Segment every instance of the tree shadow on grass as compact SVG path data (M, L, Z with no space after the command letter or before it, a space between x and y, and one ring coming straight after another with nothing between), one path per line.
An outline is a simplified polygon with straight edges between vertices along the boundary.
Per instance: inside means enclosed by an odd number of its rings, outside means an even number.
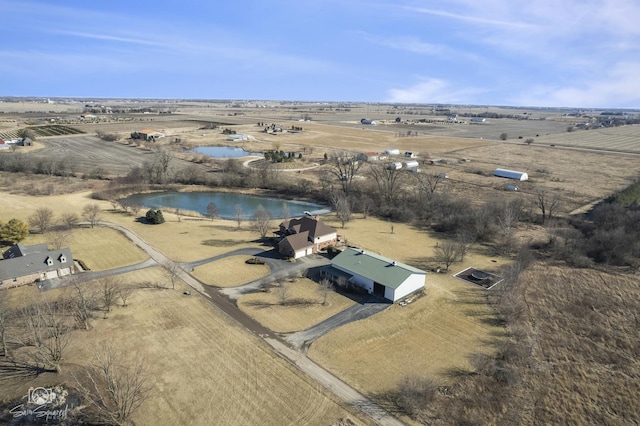
M39 375L45 373L52 371L41 367L26 363L21 362L14 360L10 360L0 360L0 382L7 381L26 381Z
M321 302L315 300L300 298L296 298L292 299L287 299L284 303L276 302L252 301L244 303L248 306L251 306L259 308L266 308L274 306L309 306L321 304Z

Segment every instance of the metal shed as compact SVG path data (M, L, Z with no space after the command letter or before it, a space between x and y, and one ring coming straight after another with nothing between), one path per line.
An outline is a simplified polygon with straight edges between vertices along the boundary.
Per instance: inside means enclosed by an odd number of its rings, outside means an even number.
M498 168L494 172L494 176L517 180L524 181L528 180L528 174L525 172L510 170Z

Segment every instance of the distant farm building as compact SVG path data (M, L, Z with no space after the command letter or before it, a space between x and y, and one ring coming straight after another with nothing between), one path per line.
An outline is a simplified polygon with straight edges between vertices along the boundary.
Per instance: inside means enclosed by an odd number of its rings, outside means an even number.
M396 156L400 155L400 151L401 150L393 148L395 149L385 149L384 153L390 156Z
M140 139L148 140L161 138L165 137L165 134L156 130L146 129L144 130L138 131L137 134L138 134Z
M360 123L364 125L377 125L377 122L373 120L364 118L360 120Z
M424 289L426 278L426 272L421 270L374 253L370 253L364 250L353 248L347 248L334 258L330 267L323 269L322 275L338 283L343 282L353 284L366 290L369 294L373 294L395 302L411 294Z
M516 171L498 168L494 172L494 176L517 180L524 181L528 180L528 174L525 172Z
M250 136L246 134L230 134L232 135L228 135L226 139L228 141L246 141L250 139Z
M486 122L486 118L478 117L474 117L470 119L471 124L472 123L484 123Z
M409 169L413 169L419 167L419 162L415 160L409 160L411 161L407 161L402 165L406 168Z
M389 163L388 168L390 170L397 170L402 169L403 166L401 162L400 162Z

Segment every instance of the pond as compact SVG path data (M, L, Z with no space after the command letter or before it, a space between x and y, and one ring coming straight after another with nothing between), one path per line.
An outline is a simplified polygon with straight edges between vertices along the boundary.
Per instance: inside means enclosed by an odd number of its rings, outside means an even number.
M204 146L200 147L196 147L190 151L206 155L210 157L217 158L239 158L249 156L263 156L263 153L255 152L250 152L246 151L242 148L237 147L221 146Z
M244 219L251 218L260 204L270 212L274 218L283 218L283 209L287 209L290 217L300 216L308 212L312 214L322 214L327 213L331 210L325 206L314 203L235 193L207 192L165 192L161 193L152 193L136 194L126 198L138 205L148 208L159 209L172 209L176 208L198 212L206 216L209 203L213 202L219 211L219 217L226 219L236 219L236 205L239 205Z

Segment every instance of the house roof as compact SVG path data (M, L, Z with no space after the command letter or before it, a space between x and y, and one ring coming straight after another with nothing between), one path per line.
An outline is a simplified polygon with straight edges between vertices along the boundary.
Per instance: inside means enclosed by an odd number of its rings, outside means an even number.
M29 246L19 243L18 243L7 249L3 254L3 258L7 259L19 257L37 253L44 253L48 252L48 244L44 243Z
M332 261L332 265L351 272L391 288L396 289L410 276L414 274L421 274L426 275L425 271L421 270L374 253L370 253L364 250L353 248L347 248L335 257Z
M0 260L0 281L21 277L32 274L53 271L57 269L71 267L74 261L70 249L66 248L50 251L46 249L46 244L44 244L46 250L42 251L40 249L41 244L34 246L21 246L27 249L27 253L17 256ZM50 259L52 264L48 264L47 259ZM15 244L12 248L17 247Z
M281 228L290 232L297 233L308 232L308 237L312 240L319 237L336 233L336 230L326 225L315 217L305 216L305 217L293 219L282 222L280 226Z
M308 247L313 246L313 243L309 241L309 231L304 231L304 232L293 234L286 237L278 244L287 244L295 251L301 250Z

